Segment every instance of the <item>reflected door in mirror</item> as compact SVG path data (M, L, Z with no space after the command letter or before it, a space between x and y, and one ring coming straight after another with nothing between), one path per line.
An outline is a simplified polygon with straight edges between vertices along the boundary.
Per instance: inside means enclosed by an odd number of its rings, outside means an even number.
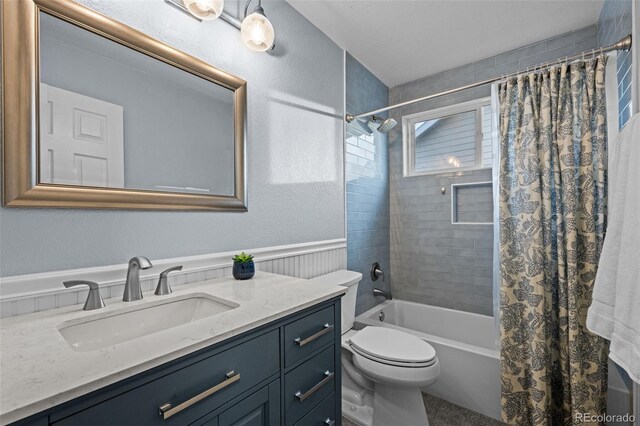
M120 188L124 187L124 159L123 110L121 106L47 85L41 83L40 88L41 109L40 144L40 179L41 183L109 187Z

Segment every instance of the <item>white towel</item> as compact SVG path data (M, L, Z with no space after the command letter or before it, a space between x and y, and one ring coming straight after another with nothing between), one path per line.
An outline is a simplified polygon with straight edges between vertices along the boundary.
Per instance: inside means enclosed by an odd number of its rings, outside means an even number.
M614 143L609 145L609 189L608 226L594 285L593 300L587 314L587 326L590 331L611 341L610 358L624 369L635 382L640 382L640 114L635 114L620 133Z

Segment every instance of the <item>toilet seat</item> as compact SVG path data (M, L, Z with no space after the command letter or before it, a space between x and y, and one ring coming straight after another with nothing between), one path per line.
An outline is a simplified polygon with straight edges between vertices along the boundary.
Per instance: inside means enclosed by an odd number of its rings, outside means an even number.
M400 331L384 327L367 327L349 336L347 341L353 352L372 361L392 366L408 368L421 368L430 366L437 362L435 349L428 343L410 334Z

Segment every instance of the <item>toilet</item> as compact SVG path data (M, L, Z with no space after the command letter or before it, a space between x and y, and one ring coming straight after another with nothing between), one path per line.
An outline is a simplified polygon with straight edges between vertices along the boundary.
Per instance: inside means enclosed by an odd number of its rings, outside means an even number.
M423 426L429 424L423 402L421 390L435 382L440 372L440 368L436 352L430 344L408 333L385 327L366 327L361 330L353 330L358 285L362 278L362 274L357 272L342 270L314 278L313 282L321 282L330 285L339 285L349 288L342 301L342 410L343 416L362 426Z

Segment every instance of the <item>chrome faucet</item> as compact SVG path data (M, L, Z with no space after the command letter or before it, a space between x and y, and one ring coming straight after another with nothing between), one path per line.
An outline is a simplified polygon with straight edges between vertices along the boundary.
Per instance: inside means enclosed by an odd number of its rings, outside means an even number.
M373 291L374 296L381 296L388 300L392 300L392 296L390 292L387 292L383 290L376 288L374 288Z
M123 300L125 302L140 300L143 298L139 277L139 271L151 268L153 266L147 257L140 256L130 258L127 274L125 287L124 291Z

